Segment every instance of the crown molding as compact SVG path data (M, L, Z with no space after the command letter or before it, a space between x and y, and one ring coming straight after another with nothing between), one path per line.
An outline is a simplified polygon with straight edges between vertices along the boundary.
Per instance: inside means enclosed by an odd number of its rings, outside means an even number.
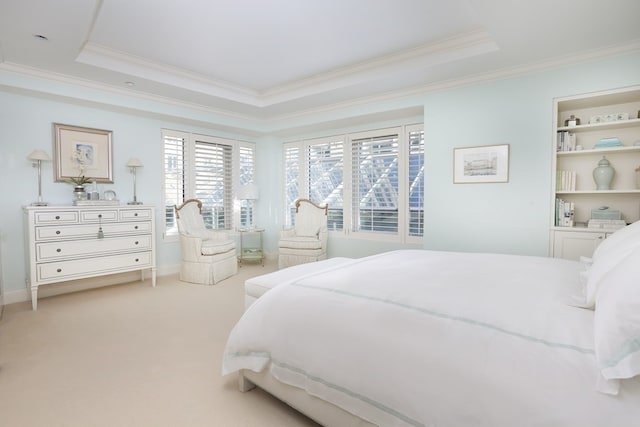
M9 62L2 62L0 65L0 70L50 83L56 83L93 90L112 95L169 106L188 109L208 114L213 114L239 120L260 121L260 118L253 116L245 115L229 110L217 109L209 106L178 100L174 98L165 97L158 95L123 88L76 77ZM23 88L38 91L45 91L43 88L25 87ZM53 90L49 90L48 93L55 94ZM66 97L73 97L69 94L65 94ZM98 103L105 103L103 99ZM132 108L130 105L125 107Z
M263 96L269 105L283 102L359 83L379 78L385 73L391 71L413 68L427 68L437 65L496 51L498 47L486 31L477 30L436 42L423 45L356 64L269 89L263 92Z
M155 62L133 55L106 47L95 43L87 42L76 59L77 62L108 70L130 75L168 85L255 106L259 106L259 93L225 81L212 79L197 73L189 72L179 68Z
M6 85L68 98L77 98L83 100L94 101L98 104L107 104L129 109L143 110L144 106L127 105L127 100L131 100L154 103L161 106L178 108L211 117L209 121L200 117L195 120L187 115L180 118L214 125L222 119L245 122L245 130L257 135L284 130L288 127L287 123L319 115L328 115L361 108L362 106L388 103L392 102L419 105L422 97L434 92L516 77L524 75L583 63L592 62L610 57L640 52L640 39L629 44L613 46L580 54L561 57L520 66L507 68L468 77L438 82L371 96L367 96L329 105L301 110L288 114L274 115L259 117L216 108L118 87L9 62L0 62L0 71L31 78L40 82L61 84L121 97L120 105L106 100L104 96L96 97L89 93L74 94L52 87L46 87L32 82L6 83ZM157 113L158 116L170 116L179 117L178 114ZM234 124L237 129L243 128L243 124ZM212 116L219 116L217 120Z
M85 44L76 61L85 64L154 81L160 83L238 102L261 108L356 84L378 78L385 72L411 67L428 67L498 50L497 45L485 31L478 30L370 60L336 70L271 88L263 91L251 90L225 81L213 79L202 75L152 61L91 42Z
M640 52L640 39L628 44L612 46L579 54L564 56L514 67L510 67L462 78L453 79L417 86L403 90L398 90L382 94L354 99L348 101L295 112L290 114L284 114L270 117L271 121L286 121L299 119L303 117L359 107L365 104L390 102L422 96L435 92L517 77L537 72L541 72L578 64L592 62L611 57Z

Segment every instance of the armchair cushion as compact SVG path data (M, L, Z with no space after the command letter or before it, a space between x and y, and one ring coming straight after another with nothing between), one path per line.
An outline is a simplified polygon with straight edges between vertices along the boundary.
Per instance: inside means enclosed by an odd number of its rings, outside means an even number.
M208 239L202 241L201 251L202 255L213 255L227 252L227 251L235 249L235 242L232 240L212 239Z
M297 236L293 237L280 238L279 242L279 248L305 249L322 249L322 241L315 237L304 237Z

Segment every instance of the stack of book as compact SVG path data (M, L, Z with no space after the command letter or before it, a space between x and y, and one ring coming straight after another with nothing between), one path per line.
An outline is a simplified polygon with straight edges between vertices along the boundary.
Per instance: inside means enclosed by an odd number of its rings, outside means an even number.
M620 138L613 137L611 138L603 138L596 143L594 147L595 148L604 148L619 147L623 145L619 139Z
M606 219L590 219L588 222L588 228L594 228L606 230L616 230L622 228L626 226L626 222L624 220Z
M576 147L576 135L567 131L558 132L557 137L557 152L571 151L575 151Z
M574 202L567 202L561 199L557 198L556 201L556 226L563 227L573 227L574 223L574 216L575 210Z
M556 191L561 192L576 191L576 171L564 171L558 170L556 177Z

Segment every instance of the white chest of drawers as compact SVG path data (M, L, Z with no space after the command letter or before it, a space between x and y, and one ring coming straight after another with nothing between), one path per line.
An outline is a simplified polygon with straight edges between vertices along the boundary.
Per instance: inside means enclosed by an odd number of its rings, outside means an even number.
M155 216L153 206L84 206L36 207L30 206L24 208L25 220L27 259L28 268L27 279L31 292L33 310L37 310L37 294L39 286L54 283L138 270L151 270L152 286L156 286L155 235Z

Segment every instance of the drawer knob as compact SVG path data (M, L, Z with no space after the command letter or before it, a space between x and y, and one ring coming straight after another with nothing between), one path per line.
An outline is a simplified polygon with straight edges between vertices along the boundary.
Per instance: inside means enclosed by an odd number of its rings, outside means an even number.
M58 268L56 271L59 273L62 272L62 269Z
M135 215L137 218L138 214L139 213L134 213L134 217Z
M137 258L136 257L135 262L139 262L139 259Z
M138 228L137 224L134 228L136 231Z
M138 245L140 243L137 241L135 241L135 245Z
M61 251L61 249L59 248L55 250L57 251L56 252L60 253Z
M60 216L58 215L56 215L55 219L58 220L60 219Z
M58 235L61 233L58 229L56 232L57 236Z
M102 214L98 214L98 218L102 218Z

